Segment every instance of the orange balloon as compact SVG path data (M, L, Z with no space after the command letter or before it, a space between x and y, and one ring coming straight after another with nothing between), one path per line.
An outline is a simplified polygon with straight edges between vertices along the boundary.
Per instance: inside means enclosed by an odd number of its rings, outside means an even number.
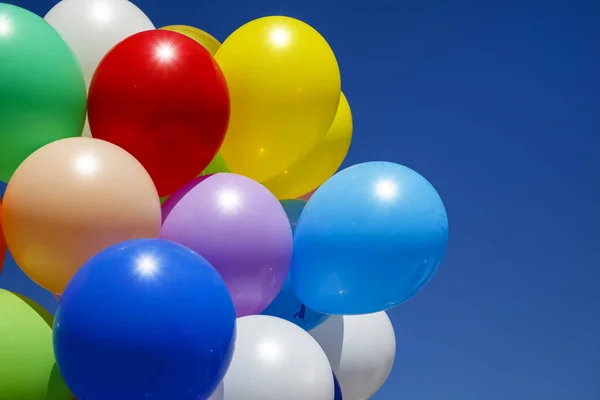
M120 147L98 139L79 137L52 142L33 153L19 167L12 177L7 187L4 199L3 221L6 243L18 266L36 283L53 293L60 294L76 271L91 257L107 247L133 238L155 238L159 236L161 220L161 212L158 194L152 180L146 171L136 159Z
M3 233L2 222L2 201L0 201L0 274L2 271L3 266L6 250L6 246Z

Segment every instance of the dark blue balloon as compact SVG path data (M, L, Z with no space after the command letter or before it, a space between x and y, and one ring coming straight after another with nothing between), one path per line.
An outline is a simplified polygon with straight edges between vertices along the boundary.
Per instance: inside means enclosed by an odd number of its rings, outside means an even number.
M57 364L67 384L77 398L87 400L116 400L161 399L195 400L208 398L217 387L229 366L234 348L236 317L232 299L221 277L203 257L183 246L161 239L136 239L110 247L92 258L78 271L67 286L60 300L54 323L54 346Z
M329 316L324 314L318 313L304 306L298 299L293 291L290 274L284 284L278 295L268 307L261 313L264 315L275 316L287 320L308 331L323 323ZM305 200L283 200L281 203L288 217L293 233L295 230L296 224L306 204Z
M337 378L334 373L334 383L335 395L334 400L343 400L343 398L340 385L339 386L339 382Z
M409 168L389 162L370 162L351 167L334 175L315 192L307 204L297 224L294 239L294 253L291 271L293 289L302 303L318 312L329 314L366 314L386 310L410 298L428 282L440 264L446 249L448 237L448 220L442 200L432 185L423 177Z

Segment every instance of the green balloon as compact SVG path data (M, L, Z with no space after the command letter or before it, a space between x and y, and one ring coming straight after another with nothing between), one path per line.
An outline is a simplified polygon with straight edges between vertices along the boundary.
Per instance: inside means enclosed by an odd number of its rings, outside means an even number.
M208 175L212 174L221 173L230 173L231 171L227 165L223 157L219 152L215 157L202 173L200 176Z
M41 306L37 305L35 309L30 306L32 300L23 301L21 297L0 288L0 398L4 399L35 400L71 400L73 396L66 386L56 366L53 349L52 336L52 330L45 319L47 316L40 316Z
M82 135L86 112L86 88L82 70L73 52L57 32L42 18L24 9L0 2L0 181L8 181L21 162L36 150L49 143L60 139Z

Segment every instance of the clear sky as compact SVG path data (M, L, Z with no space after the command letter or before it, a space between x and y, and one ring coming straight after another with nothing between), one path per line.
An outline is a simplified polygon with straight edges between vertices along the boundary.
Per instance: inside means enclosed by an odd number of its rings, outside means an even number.
M354 111L355 137L346 165L371 160L387 160L404 164L422 173L436 186L446 204L450 222L450 241L447 256L434 280L416 297L390 312L398 339L396 364L387 384L372 400L600 400L600 232L600 3L596 0L506 0L502 1L432 0L354 0L252 1L136 0L158 27L170 24L194 24L222 40L238 26L256 17L279 14L301 18L319 30L337 53L342 72L343 88ZM29 282L15 267L7 264L0 285L35 298L53 311L53 299ZM48 0L9 1L43 15L55 2Z

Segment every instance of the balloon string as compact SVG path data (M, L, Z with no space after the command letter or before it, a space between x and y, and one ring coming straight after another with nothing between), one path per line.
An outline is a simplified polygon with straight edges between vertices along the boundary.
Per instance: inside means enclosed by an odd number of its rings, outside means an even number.
M294 319L300 319L305 320L306 306L302 304L300 309L294 314Z

